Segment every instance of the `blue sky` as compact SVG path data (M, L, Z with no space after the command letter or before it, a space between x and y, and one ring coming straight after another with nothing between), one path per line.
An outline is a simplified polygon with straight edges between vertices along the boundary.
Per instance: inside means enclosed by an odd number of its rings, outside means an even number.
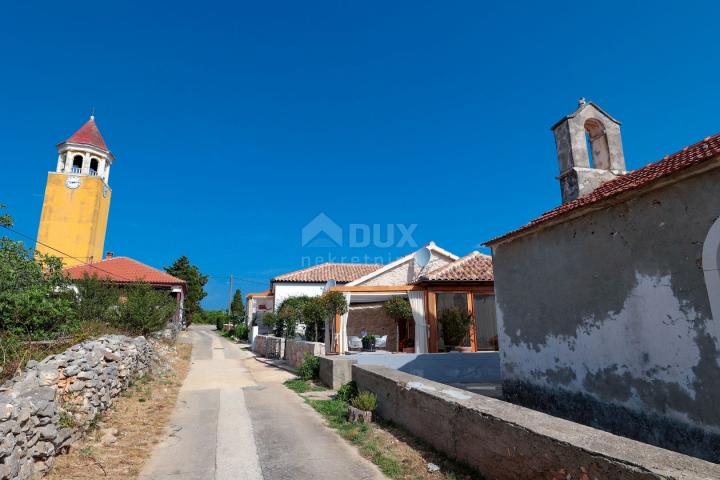
M206 307L226 306L228 273L236 275L244 292L262 290L271 276L301 267L303 257L399 256L413 248L343 247L302 247L301 228L322 211L347 232L350 224L417 225L411 236L420 245L431 240L462 256L484 241L520 225L559 203L558 171L550 125L575 109L579 96L593 100L622 122L627 166L637 168L718 131L717 5L686 2L515 3L453 2L76 2L14 2L4 6L1 18L0 133L3 145L0 202L7 204L19 231L36 235L47 171L55 168L55 144L72 135L95 106L97 123L116 157L110 180L113 196L105 248L161 268L183 253L212 276Z

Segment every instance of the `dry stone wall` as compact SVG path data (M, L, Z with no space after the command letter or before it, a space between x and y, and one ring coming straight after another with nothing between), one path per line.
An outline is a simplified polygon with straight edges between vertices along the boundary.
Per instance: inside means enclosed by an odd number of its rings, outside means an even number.
M114 335L110 335L76 345L60 354L49 356L40 362L30 361L23 372L0 387L0 479L29 479L48 470L53 463L56 455L66 452L97 415L109 407L115 397L127 387L132 379L142 375L151 368L155 350L154 345L143 337L132 338Z

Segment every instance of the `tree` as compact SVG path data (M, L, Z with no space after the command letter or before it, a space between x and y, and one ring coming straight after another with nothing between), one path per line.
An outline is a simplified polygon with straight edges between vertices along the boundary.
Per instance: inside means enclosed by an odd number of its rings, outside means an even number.
M245 310L241 293L240 289L236 289L233 296L230 307L230 321L235 324L244 323L245 319Z
M39 254L33 256L33 249L26 249L22 241L15 241L3 236L0 240L0 329L16 334L28 335L36 337L43 337L52 332L57 331L60 326L75 317L75 302L74 293L69 287L69 282L60 259L52 256ZM0 214L0 226L12 227L12 218L7 214Z
M202 299L206 297L207 293L204 288L208 281L208 277L202 274L198 268L190 263L189 259L184 255L179 258L169 267L165 267L165 271L170 274L187 282L188 293L185 302L185 311L190 322L193 315L202 310L200 303Z
M118 325L132 333L145 335L162 330L173 316L177 308L176 302L169 292L157 290L147 283L138 282L129 285L125 290L126 299L119 302L117 317Z
M303 322L306 326L305 333L305 340L319 342L324 340L324 324L329 315L328 306L322 297L312 297L307 300L302 307L302 311Z

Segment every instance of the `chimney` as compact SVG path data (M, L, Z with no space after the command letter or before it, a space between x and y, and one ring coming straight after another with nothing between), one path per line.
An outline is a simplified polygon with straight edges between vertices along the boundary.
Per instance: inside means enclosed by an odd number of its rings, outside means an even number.
M106 260L112 259L114 254L113 253L112 251L107 251L106 254Z

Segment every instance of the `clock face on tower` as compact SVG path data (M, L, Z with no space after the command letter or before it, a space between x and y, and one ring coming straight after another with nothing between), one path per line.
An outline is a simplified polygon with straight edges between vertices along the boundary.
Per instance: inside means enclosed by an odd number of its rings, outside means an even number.
M71 176L67 178L65 182L65 186L70 189L75 189L79 187L80 185L80 178L77 176Z

